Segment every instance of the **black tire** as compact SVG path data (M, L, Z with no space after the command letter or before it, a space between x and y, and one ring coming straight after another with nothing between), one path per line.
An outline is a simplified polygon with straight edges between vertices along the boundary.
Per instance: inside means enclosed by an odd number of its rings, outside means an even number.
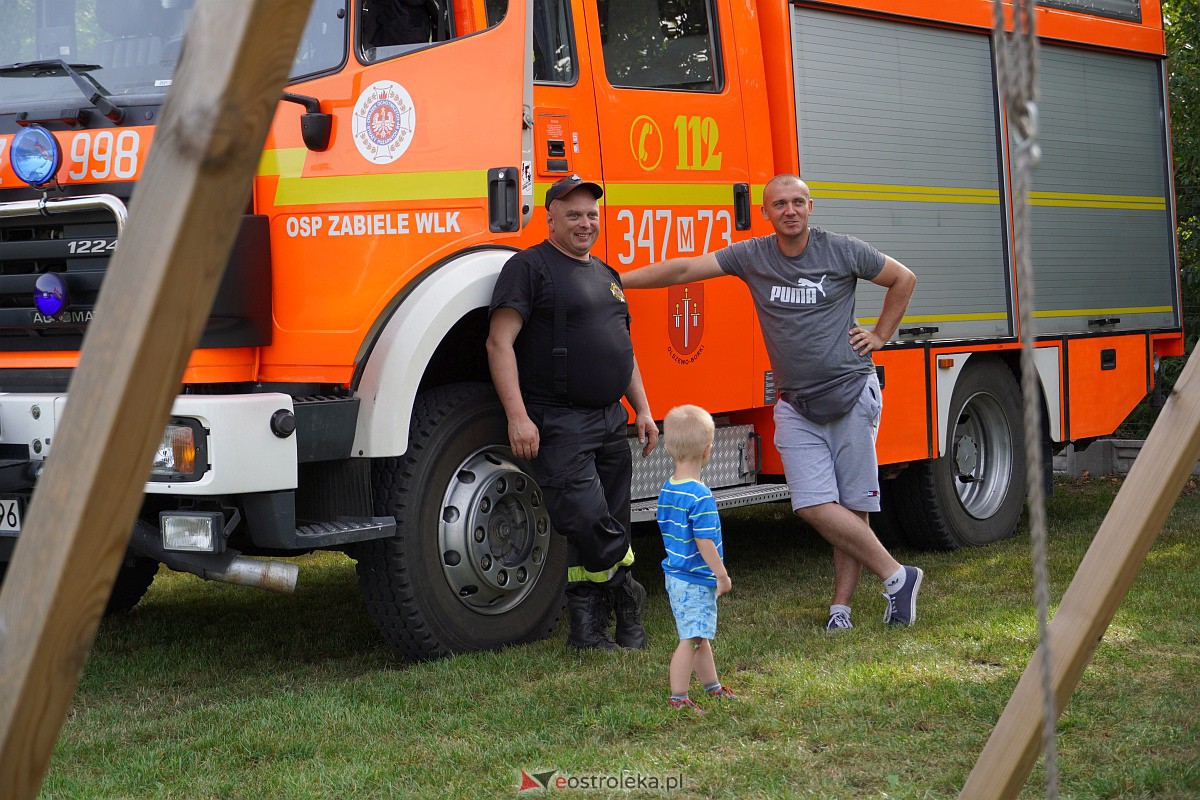
M876 536L883 545L888 548L907 546L908 542L897 514L895 506L895 492L898 485L896 479L880 480L880 511L870 513L870 525Z
M1011 537L1018 524L1025 504L1027 471L1021 397L1018 385L1011 371L999 359L987 358L968 363L956 383L950 406L950 430L944 457L912 464L896 479L895 508L907 542L915 548L951 550L966 546L980 546Z
M377 459L373 472L376 513L396 517L398 533L392 538L365 543L354 550L360 587L369 615L391 645L408 658L422 660L536 640L548 636L562 615L566 577L566 541L553 532L541 491L525 463L513 456L507 442L507 421L493 389L488 384L454 384L420 394L414 406L408 451L401 457Z
M126 613L136 606L145 594L152 582L158 570L159 562L153 559L137 556L127 556L118 571L105 611L105 616Z

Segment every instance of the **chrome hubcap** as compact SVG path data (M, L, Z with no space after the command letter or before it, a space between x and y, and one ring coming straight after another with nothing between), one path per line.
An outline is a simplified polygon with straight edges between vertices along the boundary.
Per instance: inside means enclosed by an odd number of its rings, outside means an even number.
M955 425L952 437L952 462L954 470L954 484L961 504L970 515L978 519L986 519L995 514L1006 496L1012 479L1013 434L1001 406L993 396L985 393L977 393L967 400Z
M444 576L459 601L476 612L487 614L499 614L518 606L531 591L542 571L549 552L551 525L539 485L513 459L507 448L489 447L472 454L459 466L444 496L439 527L439 545Z

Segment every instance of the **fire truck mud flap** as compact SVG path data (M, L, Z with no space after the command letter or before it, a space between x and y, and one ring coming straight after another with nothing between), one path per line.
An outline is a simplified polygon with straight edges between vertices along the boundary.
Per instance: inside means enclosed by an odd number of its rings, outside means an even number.
M361 591L369 614L388 642L407 657L420 660L541 639L551 632L561 616L566 573L565 541L553 533L539 485L509 449L506 417L493 389L487 384L453 384L420 394L414 404L408 451L400 457L378 459L374 466L375 513L393 515L397 522L396 536L359 544L354 549Z
M1027 471L1021 396L1015 377L1005 364L997 358L983 358L967 364L957 382L951 399L946 454L938 459L913 464L883 490L891 492L891 508L908 544L916 548L951 550L966 546L979 546L1013 536L1024 507Z

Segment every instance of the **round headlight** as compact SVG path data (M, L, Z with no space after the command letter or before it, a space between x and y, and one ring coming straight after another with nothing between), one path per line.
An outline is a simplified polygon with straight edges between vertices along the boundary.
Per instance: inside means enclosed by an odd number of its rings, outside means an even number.
M53 179L62 163L62 153L57 141L49 131L39 126L30 126L22 129L14 138L10 148L10 160L14 171L18 178L32 186L41 187Z

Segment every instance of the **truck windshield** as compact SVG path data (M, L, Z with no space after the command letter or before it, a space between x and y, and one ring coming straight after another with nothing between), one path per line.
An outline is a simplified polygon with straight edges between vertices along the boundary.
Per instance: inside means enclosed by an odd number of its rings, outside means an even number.
M0 4L0 108L60 102L78 106L84 101L77 81L64 69L17 68L30 62L55 62L86 66L87 79L97 81L116 105L150 101L169 90L178 61L194 0L3 0ZM290 73L295 78L330 70L344 62L346 44L345 0L316 0Z

